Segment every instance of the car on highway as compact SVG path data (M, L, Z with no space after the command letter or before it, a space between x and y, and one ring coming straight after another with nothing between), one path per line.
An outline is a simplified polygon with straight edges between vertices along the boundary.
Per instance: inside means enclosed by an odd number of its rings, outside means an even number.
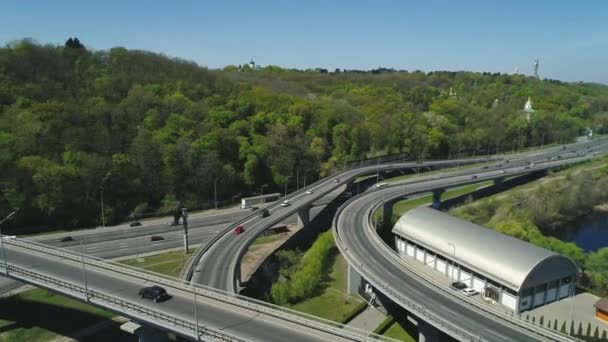
M450 284L450 287L456 290L463 290L467 288L468 288L468 286L461 282L457 281Z
M236 227L233 232L234 232L234 235L238 235L243 233L245 231L244 226L240 225Z
M462 292L464 295L470 297L478 294L480 293L476 290L472 288L466 287L468 288L463 289Z
M268 209L263 209L259 214L258 216L261 218L267 217L271 214L270 213Z
M290 205L289 200L285 200L283 201L279 204L283 207L291 206Z
M525 166L524 168L525 170L529 170L530 168L530 166Z
M388 183L377 183L376 186L376 188L383 188L388 186Z
M476 179L479 177L477 175L473 175L472 174L471 179Z
M500 170L501 175L502 174L506 173L506 170Z
M150 241L154 242L155 241L161 241L165 239L161 236L151 236L150 239Z
M488 169L488 165L485 165L481 168L484 169Z
M60 242L67 242L74 241L74 238L71 236L66 236L62 238L61 237Z
M340 178L335 178L334 181L334 183L339 183L340 182Z
M258 207L254 206L253 205L250 209L251 211L255 211L259 209Z
M131 227L141 226L142 225L141 222L137 221L133 221L135 222L132 222L128 225Z
M307 189L306 194L313 194L313 191L312 190L308 190Z
M139 291L139 297L141 298L150 299L154 302L160 302L171 298L168 294L165 289L159 286L155 285L155 286L141 288Z

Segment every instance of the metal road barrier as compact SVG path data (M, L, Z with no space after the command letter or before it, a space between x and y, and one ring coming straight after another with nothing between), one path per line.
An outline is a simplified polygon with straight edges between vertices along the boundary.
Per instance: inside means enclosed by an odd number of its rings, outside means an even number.
M375 340L396 341L392 339L338 323L264 302L251 298L226 292L218 289L198 285L194 286L187 284L187 281L151 272L89 256L86 256L74 251L70 251L18 239L5 240L4 243L31 250L35 252L51 255L68 260L75 265L81 265L84 259L85 265L99 268L122 274L133 278L145 280L192 294L196 291L196 295L239 307L294 323L327 333L354 341L371 341ZM54 282L61 281L48 275L37 274L36 272L30 271L40 277L46 277ZM78 289L81 293L85 290L78 285L70 284L71 288ZM9 273L18 267L9 264ZM44 284L37 284L44 287Z

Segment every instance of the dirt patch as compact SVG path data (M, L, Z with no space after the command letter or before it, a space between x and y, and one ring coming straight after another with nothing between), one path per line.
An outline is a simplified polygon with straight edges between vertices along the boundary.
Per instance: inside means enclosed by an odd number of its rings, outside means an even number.
M275 235L278 238L266 243L257 244L250 246L243 258L241 264L241 281L244 282L248 281L258 268L266 259L268 257L286 241L300 229L297 225L288 225L288 232Z

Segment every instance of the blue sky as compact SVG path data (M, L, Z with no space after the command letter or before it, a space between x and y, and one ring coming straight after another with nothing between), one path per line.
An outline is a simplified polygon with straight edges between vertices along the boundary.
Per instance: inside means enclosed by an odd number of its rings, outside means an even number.
M42 43L62 44L70 36L77 36L86 46L97 49L106 49L116 46L154 51L190 60L212 68L244 63L253 57L258 64L303 68L314 67L371 69L379 66L410 70L464 70L502 72L512 72L517 64L521 73L532 73L533 58L540 57L540 76L570 81L590 81L608 83L608 1L549 1L493 0L477 1L367 0L234 1L228 0L204 1L137 1L133 0L77 1L1 0L0 5L0 44L25 37L31 37Z

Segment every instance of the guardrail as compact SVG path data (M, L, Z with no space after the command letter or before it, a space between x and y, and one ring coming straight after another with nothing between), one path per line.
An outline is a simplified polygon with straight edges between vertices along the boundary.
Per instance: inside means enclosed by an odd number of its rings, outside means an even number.
M84 259L84 264L122 274L127 276L160 284L167 287L194 294L194 290L197 295L256 312L301 325L312 329L355 341L367 341L376 340L393 341L395 340L374 334L338 323L264 302L240 295L231 294L221 290L204 286L187 284L184 280L166 276L124 265L106 261L102 259L84 255L73 251L66 251L32 242L24 242L17 239L9 241L5 239L4 243L16 246L36 252L54 256L68 260L75 265L81 265ZM9 264L9 272L15 266Z
M443 328L469 341L482 341L481 337L476 336L445 321L424 307L405 298L391 288L388 284L384 284L374 273L372 269L363 269L362 263L353 256L349 254L341 239L337 226L340 215L349 205L367 194L361 194L350 199L339 208L333 222L333 230L337 245L342 254L351 259L351 267L358 269L361 274L366 276L375 286L382 289L385 294L402 304L417 314L430 320L430 324L434 325L439 329ZM396 262L401 265L415 277L432 285L443 293L454 296L454 291L450 290L448 286L433 279L417 273L415 269L401 258L380 239L373 228L373 214L383 203L385 199L381 199L371 205L366 214L367 218L364 229L371 230L370 235L377 245ZM498 310L484 306L465 296L456 297L474 305L478 309L492 314L496 317L510 322L529 331L536 333L553 340L560 341L568 340L577 341L571 337L557 332L551 331L525 321L517 319ZM432 191L437 187L427 187L396 196L393 198ZM574 158L570 161L566 160L559 165L570 164L586 160L591 158ZM607 143L604 141L599 144Z
M77 284L39 273L14 265L9 265L9 271L14 278L16 273L21 276L21 280L27 282L75 297L83 296L84 300L119 313L132 318L140 320L144 317L149 321L151 317L156 323L156 324L190 337L210 337L218 341L246 342L246 340L232 334L223 331L210 328L206 326L199 326L196 322L162 312L144 305L134 303L132 300L125 299L115 295L111 295L100 291L88 289ZM158 322L165 322L170 324L168 325L158 324ZM113 305L107 305L108 302Z

